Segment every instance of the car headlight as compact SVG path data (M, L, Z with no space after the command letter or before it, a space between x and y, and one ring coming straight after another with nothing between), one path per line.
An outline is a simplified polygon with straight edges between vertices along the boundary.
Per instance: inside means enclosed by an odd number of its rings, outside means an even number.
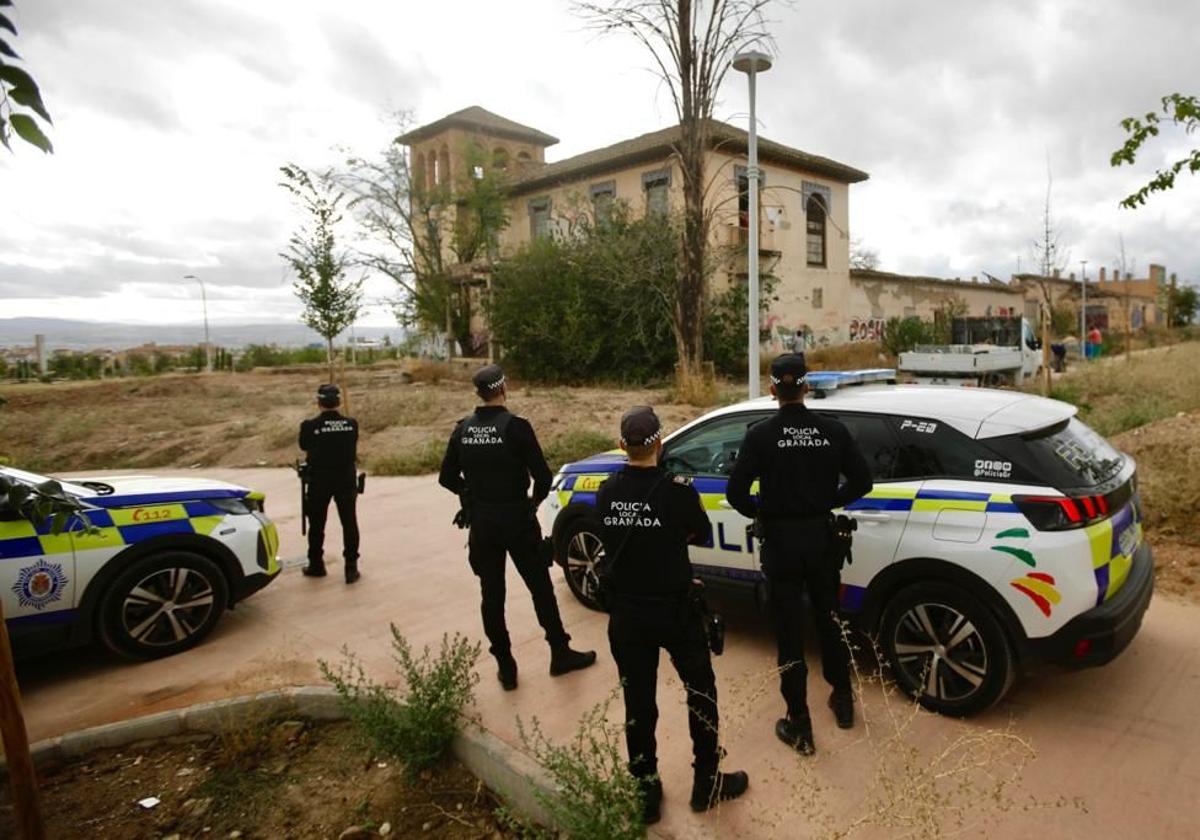
M226 514L235 515L248 515L262 510L262 500L248 497L240 498L218 498L208 500L209 504Z
M565 478L565 474L561 472L555 475L550 486L551 491L557 491L562 484Z

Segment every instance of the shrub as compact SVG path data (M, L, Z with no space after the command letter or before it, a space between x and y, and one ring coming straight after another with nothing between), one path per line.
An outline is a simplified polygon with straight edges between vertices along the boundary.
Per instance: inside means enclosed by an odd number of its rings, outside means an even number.
M367 675L361 663L348 649L344 649L345 661L335 668L324 661L318 661L322 675L336 690L352 724L379 751L402 762L411 777L433 764L446 753L463 719L465 709L472 703L478 678L474 668L482 647L457 633L453 637L443 635L440 651L435 658L426 646L419 657L414 655L408 642L393 623L391 628L394 656L404 683L402 690L373 682Z
M914 316L904 318L894 317L887 320L884 329L882 343L884 351L893 356L898 356L903 352L909 351L919 344L931 343L932 325Z
M628 770L622 755L624 725L610 723L607 718L609 708L615 698L615 693L583 715L572 740L565 744L556 744L543 734L536 717L528 730L518 718L518 729L525 748L550 776L555 793L550 795L535 786L534 795L547 811L559 832L540 831L508 815L508 821L526 837L537 838L569 837L573 840L620 840L644 837L641 794L636 780Z
M591 429L574 429L550 440L544 449L544 455L552 470L556 470L564 464L576 461L594 454L615 448L616 441L613 435Z

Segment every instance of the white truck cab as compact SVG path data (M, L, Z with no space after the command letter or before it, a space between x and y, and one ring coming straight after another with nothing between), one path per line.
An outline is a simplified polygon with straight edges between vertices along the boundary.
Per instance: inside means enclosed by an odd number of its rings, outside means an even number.
M1036 375L1041 369L1043 356L1040 342L1035 336L1031 325L1026 318L969 317L953 319L951 343L943 345L918 345L914 350L900 353L898 370L911 375L916 383L942 385L1018 385Z

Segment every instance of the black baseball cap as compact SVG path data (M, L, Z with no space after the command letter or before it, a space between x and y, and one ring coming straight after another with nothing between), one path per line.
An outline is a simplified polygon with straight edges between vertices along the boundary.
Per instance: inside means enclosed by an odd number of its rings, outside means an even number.
M621 442L627 446L649 446L661 437L661 422L651 407L642 405L630 408L621 418L620 427Z
M474 374L472 381L476 391L482 395L494 395L505 383L505 376L500 366L496 364L490 364L480 369Z
M321 384L317 391L317 397L318 401L324 404L337 405L340 401L340 390L338 386L334 384Z
M772 362L770 368L770 379L773 385L788 387L798 386L804 382L807 372L806 362L803 353L786 353L775 358Z

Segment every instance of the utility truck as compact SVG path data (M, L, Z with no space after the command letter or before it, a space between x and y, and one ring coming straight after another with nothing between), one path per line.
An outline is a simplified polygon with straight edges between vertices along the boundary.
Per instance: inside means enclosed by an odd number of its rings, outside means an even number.
M1036 338L1029 322L1023 317L957 317L951 321L951 341L946 345L919 345L911 351L901 353L898 368L921 384L995 386L1015 386L1036 375L1041 368L1042 359L1041 342Z

